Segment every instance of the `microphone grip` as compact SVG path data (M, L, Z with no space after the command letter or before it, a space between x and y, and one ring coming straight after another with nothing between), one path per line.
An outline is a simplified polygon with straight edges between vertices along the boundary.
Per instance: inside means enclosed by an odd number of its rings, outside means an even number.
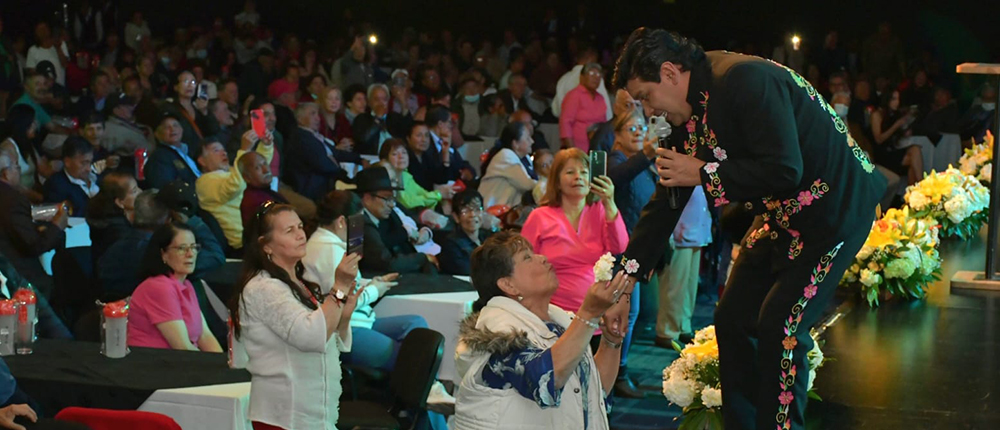
M671 209L675 210L680 208L680 199L679 195L678 190L672 187L665 187L667 192L668 202ZM667 136L660 136L658 140L661 148L671 148L666 137Z

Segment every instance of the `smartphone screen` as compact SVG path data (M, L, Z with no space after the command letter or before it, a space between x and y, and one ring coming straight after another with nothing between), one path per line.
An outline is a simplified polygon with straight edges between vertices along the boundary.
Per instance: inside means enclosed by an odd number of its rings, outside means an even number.
M605 151L590 151L590 178L592 183L594 177L602 176L606 176L607 172L606 168L607 154Z
M252 128L260 139L266 137L267 129L263 111L260 109L251 110L250 113Z
M356 253L360 256L363 256L364 237L364 215L362 214L351 215L347 220L348 224L348 254Z
M203 83L198 85L196 93L196 97L200 99L207 100L209 99L208 91L208 87L207 84Z

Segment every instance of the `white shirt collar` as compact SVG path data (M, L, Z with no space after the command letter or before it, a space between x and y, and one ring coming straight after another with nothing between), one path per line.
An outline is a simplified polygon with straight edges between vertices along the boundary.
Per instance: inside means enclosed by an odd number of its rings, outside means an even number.
M380 224L380 220L367 210L367 208L363 208L363 213L374 223L377 228Z
M64 171L64 173L70 182L79 186L80 186L87 195L90 198L94 197L99 191L99 187L97 184L97 176L93 172L89 172L90 186L85 182L76 178Z

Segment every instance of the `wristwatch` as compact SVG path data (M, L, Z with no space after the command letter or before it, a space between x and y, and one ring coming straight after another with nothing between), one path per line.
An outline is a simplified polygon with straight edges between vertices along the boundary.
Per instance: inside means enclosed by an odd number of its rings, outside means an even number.
M346 303L347 299L347 294L341 290L334 289L327 295L330 297L341 303Z

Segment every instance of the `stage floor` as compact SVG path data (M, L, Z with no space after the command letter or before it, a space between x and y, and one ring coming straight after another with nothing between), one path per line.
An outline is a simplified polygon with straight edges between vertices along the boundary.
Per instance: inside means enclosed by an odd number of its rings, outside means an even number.
M968 429L1000 429L1000 294L965 290L951 290L949 279L958 270L980 270L984 267L985 239L981 237L967 242L945 241L940 249L943 259L942 280L933 285L925 302L891 301L874 310L850 296L829 311L840 316L824 335L826 356L835 360L827 363L820 373L816 388L824 402L811 401L807 413L809 429L877 429L881 430ZM676 429L680 409L670 405L658 392L662 368L676 358L676 353L652 346L651 339L643 338L633 345L630 357L629 373L651 392L644 400L616 400L611 422L614 429ZM699 300L695 323L699 327L711 323L712 297L702 296Z

